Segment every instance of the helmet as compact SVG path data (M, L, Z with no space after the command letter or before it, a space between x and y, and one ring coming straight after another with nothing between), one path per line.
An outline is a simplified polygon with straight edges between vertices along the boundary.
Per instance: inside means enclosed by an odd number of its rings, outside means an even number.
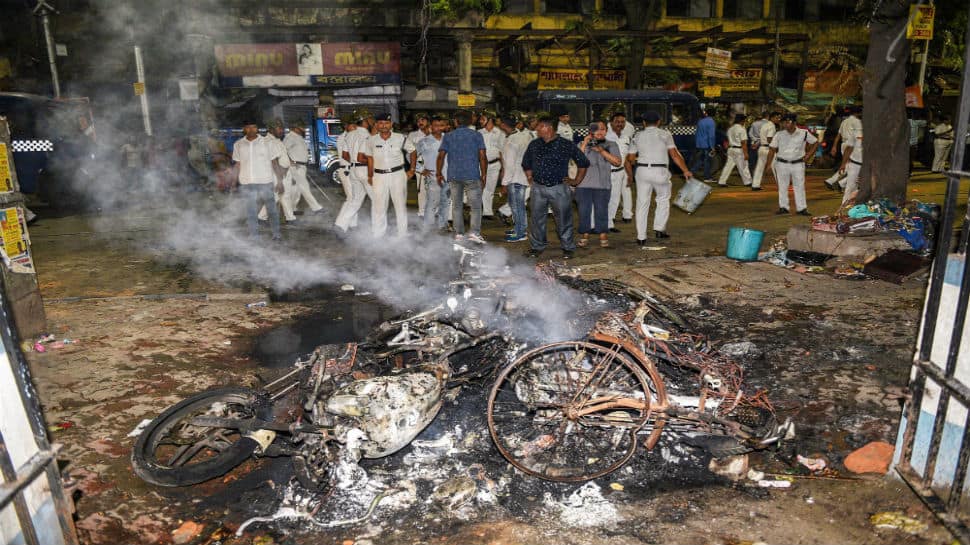
M353 118L357 121L373 117L373 113L369 109L365 108L360 108L353 111Z
M481 110L480 115L487 117L490 119L494 120L497 118L497 114L495 110L493 109L486 108Z

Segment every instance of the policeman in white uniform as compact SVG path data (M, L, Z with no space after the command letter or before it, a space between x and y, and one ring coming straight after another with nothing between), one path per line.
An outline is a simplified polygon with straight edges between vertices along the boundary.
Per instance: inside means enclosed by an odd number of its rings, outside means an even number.
M571 115L567 112L563 112L558 115L559 122L557 128L557 134L570 142L574 142L574 131L571 125Z
M764 123L760 125L759 134L759 140L760 144L757 152L758 158L752 181L752 191L760 191L769 153L769 146L777 131L777 124L781 120L781 112L773 111Z
M818 144L817 138L808 131L797 127L797 118L795 114L787 114L782 117L782 130L775 135L769 146L769 155L767 159L767 168L772 168L778 184L779 215L790 214L788 192L789 186L793 186L797 211L799 215L809 216L805 192L805 163L813 157Z
M346 116L342 118L343 132L336 138L336 146L338 161L338 168L335 174L343 189L345 194L345 202L351 200L353 193L353 184L350 174L350 166L354 162L351 158L349 149L347 143L353 133L355 133L357 127L356 120L350 116ZM350 228L356 227L357 218L356 215L351 219Z
M727 135L729 147L727 151L727 157L718 182L719 186L726 188L728 179L735 167L736 167L744 185L749 187L752 183L751 176L748 165L748 137L747 132L743 124L746 118L742 113L735 116L734 124L727 130Z
M854 142L856 133L861 133L862 129L862 123L860 118L858 117L861 113L861 107L855 106L849 109L850 115L843 120L839 127L838 133L834 141L830 153L834 158L836 155L836 149L840 149L844 157L847 146L851 146ZM825 180L825 185L830 189L837 190L844 189L846 182L838 170L832 176Z
M273 169L278 182L283 184L284 192L275 194L275 200L282 209L287 225L292 225L296 223L296 218L291 204L293 200L292 195L296 190L292 183L289 171L291 166L288 154L281 139L284 129L282 120L277 118L272 122L266 135L267 143L276 149L278 167ZM264 205L257 216L261 221L265 221L269 218L267 209Z
M423 157L418 155L417 160L418 164L411 164L411 168L415 173L415 180L417 185L418 195L418 217L424 217L426 207L427 195L425 189L426 189L422 172L429 166L423 163ZM428 115L420 113L415 116L416 129L408 134L407 137L413 147L417 148L419 141L431 133L430 122Z
M494 218L493 203L495 193L503 166L501 152L504 146L506 136L504 132L496 126L496 112L488 110L482 110L479 120L480 128L478 132L482 134L486 148L486 156L488 164L486 182L482 195L483 219L489 219Z
M400 238L406 236L408 227L407 208L407 181L414 172L406 169L404 158L416 150L401 133L392 132L392 119L390 114L385 113L375 117L378 132L367 139L364 154L366 154L368 183L372 188L372 232L375 237L383 237L387 230L387 212L389 201L394 204L397 234Z
M351 161L349 170L352 192L341 208L335 221L335 226L339 228L342 232L346 232L349 228L357 225L357 216L365 198L372 198L372 188L367 182L367 161L364 152L364 147L370 136L370 114L365 111L356 111L353 116L357 122L355 131L348 133L344 143L348 150L348 161Z
M633 170L631 166L624 161L624 166L611 168L611 188L610 199L608 207L610 232L620 232L615 227L615 217L622 201L622 218L624 222L628 222L633 218L632 193L631 184ZM616 143L619 149L621 157L626 158L632 143L632 138L624 135L627 126L633 126L626 121L625 112L619 111L611 115L606 139Z
M842 201L842 205L854 198L858 188L858 180L862 165L863 155L863 132L859 131L854 134L855 141L850 143L845 143L846 145L841 165L839 171L844 177L846 185Z
M953 145L954 133L953 127L950 123L949 117L943 117L940 123L935 126L933 130L934 136L934 157L932 167L932 172L942 172Z
M686 180L692 176L669 131L659 128L660 114L654 111L648 111L643 115L644 129L635 135L626 159L634 168L637 192L636 214L637 242L642 248L646 245L648 218L651 194L656 191L656 207L653 225L656 239L669 239L666 228L669 215L671 190L672 186L668 158L673 160L682 171Z
M291 124L291 128L283 140L283 144L288 154L291 165L289 170L290 182L293 187L289 193L290 200L290 208L294 211L298 206L301 198L305 200L310 209L316 214L322 213L323 209L311 192L307 176L307 166L309 159L309 153L304 136L305 126L302 120L296 120Z

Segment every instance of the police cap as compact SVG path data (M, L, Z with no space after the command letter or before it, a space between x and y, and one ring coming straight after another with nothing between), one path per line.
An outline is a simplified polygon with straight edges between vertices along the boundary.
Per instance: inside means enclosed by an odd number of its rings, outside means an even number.
M650 124L656 123L660 120L660 116L658 112L651 110L649 110L642 115L641 118L643 122Z
M392 121L392 117L390 113L381 113L374 116L375 121Z

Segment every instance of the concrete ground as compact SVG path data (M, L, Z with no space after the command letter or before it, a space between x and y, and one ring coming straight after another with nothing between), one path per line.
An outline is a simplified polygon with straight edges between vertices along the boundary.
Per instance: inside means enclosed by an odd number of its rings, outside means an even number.
M852 449L874 440L894 442L902 392L905 387L920 317L925 276L897 285L875 280L847 281L820 274L801 274L762 263L739 264L723 257L728 227L743 226L765 230L769 242L783 237L789 226L807 218L776 216L777 196L771 184L757 193L738 185L716 190L693 216L673 210L667 240L648 251L635 246L633 224L617 223L622 232L612 236L613 247L580 250L574 263L586 277L609 277L647 288L679 307L698 329L718 341L751 340L764 350L764 356L745 363L748 380L767 388L780 414L791 416L799 427L798 454L824 456L836 472L824 479L796 478L792 489L772 491L710 479L691 480L670 469L670 479L652 477L645 482L627 474L600 479L599 484L626 483L626 490L606 495L618 505L619 519L590 527L573 527L541 507L499 505L458 521L433 508L402 520L384 520L333 530L262 526L238 539L228 536L245 517L266 513L246 504L246 494L267 485L246 475L259 475L259 464L248 463L225 478L187 489L158 489L134 477L129 461L134 426L185 396L216 385L257 385L269 375L256 341L262 333L285 331L284 342L294 346L318 339L299 324L324 312L332 329L349 319L362 329L384 317L383 310L364 317L350 315L347 296L269 298L267 276L253 272L254 263L222 259L219 267L158 237L160 225L172 222L171 212L189 207L214 210L224 196L175 198L171 206L89 215L56 216L39 209L42 219L29 230L51 333L78 342L28 356L54 442L65 444L66 471L77 484L77 526L83 544L168 543L184 520L202 525L193 543L445 543L480 544L585 543L950 543L950 537L905 485L891 477L852 477L840 464ZM325 261L328 271L343 268L342 280L365 275L368 264L327 230L342 196L333 188L327 216L303 216L302 226L286 230L281 256L310 271ZM883 511L900 511L928 525L914 534L873 527L868 517ZM815 173L809 180L808 207L815 215L835 211L839 201ZM942 178L918 172L910 185L910 197L929 202L942 202ZM799 473L780 453L753 457L752 465L772 473ZM493 243L508 248L510 261L523 263L526 244ZM503 224L487 222L483 233L489 241L502 240ZM646 456L632 467L667 463L662 457ZM235 218L222 218L218 224L243 229ZM203 241L219 233L186 233ZM255 267L272 271L279 263L256 263ZM272 300L266 307L246 308L247 303ZM958 202L968 201L965 184Z

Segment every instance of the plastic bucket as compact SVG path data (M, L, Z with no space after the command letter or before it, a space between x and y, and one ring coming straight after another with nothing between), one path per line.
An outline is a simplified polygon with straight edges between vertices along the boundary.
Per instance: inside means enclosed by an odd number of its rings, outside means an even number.
M738 227L731 227L728 234L726 257L741 261L753 261L758 259L758 255L765 233L764 231L757 230Z
M689 214L693 213L704 201L712 190L712 187L694 178L690 178L678 193L673 203L676 206Z

